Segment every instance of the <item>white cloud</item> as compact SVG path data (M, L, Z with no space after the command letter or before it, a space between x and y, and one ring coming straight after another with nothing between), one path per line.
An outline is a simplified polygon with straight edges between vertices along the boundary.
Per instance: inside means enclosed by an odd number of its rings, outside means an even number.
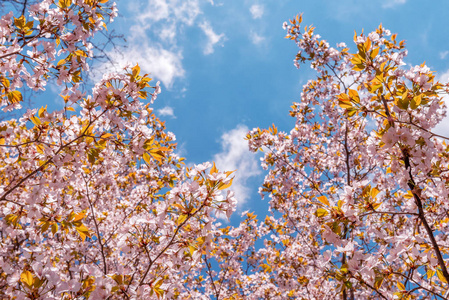
M265 42L266 38L264 36L260 35L257 33L251 32L250 35L251 42L256 45L258 45L264 42Z
M440 52L439 55L440 59L445 59L446 57L449 53L449 51L442 51L444 52Z
M160 30L159 35L160 39L167 42L171 44L173 44L175 43L176 33L176 25L177 24L173 23L166 26Z
M223 45L223 42L225 38L225 36L222 32L222 34L216 34L211 26L208 22L204 22L199 25L199 26L203 31L207 38L207 42L204 48L203 52L205 55L212 54L214 51L214 46L220 42L222 42L219 44Z
M449 117L447 114L446 117L437 125L433 131L438 134L448 137L449 137ZM447 70L447 71L437 76L436 80L443 83L449 82L449 70ZM445 95L444 97L443 95L443 100L445 103L447 108L448 106L449 108L449 95Z
M247 182L249 178L259 175L261 172L256 154L249 151L247 142L244 138L249 130L245 125L239 125L235 128L225 133L221 136L221 141L222 151L214 155L213 159L220 171L231 171L236 170L233 184L230 189L234 191L237 200L239 204L244 203L251 195L251 189L248 187Z
M257 19L262 17L264 13L264 6L257 4L255 4L250 7L250 12L253 18L253 19Z
M386 0L382 6L384 8L390 8L400 5L405 4L407 0Z
M159 115L164 116L168 116L174 118L176 118L175 114L174 116L174 111L172 107L167 106L157 111Z
M199 0L147 0L144 6L137 7L132 3L133 9L137 13L136 17L141 23L150 25L159 21L170 22L175 21L179 23L183 23L192 26L197 16L202 13L199 4Z
M109 54L115 63L115 68L107 67L115 71L130 63L132 65L139 63L142 71L161 81L165 87L170 88L176 79L181 78L185 75L182 52L184 48L178 37L181 36L185 27L195 27L201 30L206 34L207 42L203 51L206 55L214 52L214 47L224 40L224 34L216 34L203 13L202 6L207 5L216 5L213 0L145 0L138 3L130 0L128 7L132 16L130 30L130 34L127 38L129 47L121 51L124 53L119 55L118 51ZM105 65L99 73L104 72Z
M130 45L123 53L116 51L108 53L110 57L114 64L115 65L105 64L93 70L93 76L96 81L101 78L102 74L122 70L124 67L133 66L138 63L143 74L148 73L151 78L155 78L161 81L168 88L170 88L176 78L181 78L184 76L185 72L182 65L182 53L179 51L173 51L165 49L161 45L150 46L147 41L143 41L143 43L139 45L135 43L130 43Z

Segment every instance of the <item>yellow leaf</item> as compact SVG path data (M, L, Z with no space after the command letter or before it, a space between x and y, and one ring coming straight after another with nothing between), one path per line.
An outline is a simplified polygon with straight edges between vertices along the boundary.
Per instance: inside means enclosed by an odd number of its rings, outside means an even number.
M199 245L203 245L205 242L206 238L203 236L204 237L199 237L195 240L197 241Z
M47 104L44 108L43 106L39 109L38 114L39 115L37 116L42 117L45 112L47 108Z
M403 283L398 281L397 284L396 283L398 289L402 291L406 290L405 289L405 287Z
M427 278L428 280L432 278L435 274L435 271L431 270L433 269L428 269L427 273L426 271Z
M343 101L339 100L339 106L344 109L348 109L353 107L352 103L348 101Z
M419 95L414 97L410 102L410 106L412 109L416 109L421 103L422 99L422 94Z
M65 63L66 61L66 59L60 59L62 60L58 61L57 66L59 66Z
M58 226L56 222L54 222L51 227L51 230L54 235L58 230Z
M42 144L38 144L36 147L37 152L41 154L44 154L44 149L45 149L43 145Z
M338 208L342 209L341 208L344 202L341 200L340 199L337 203Z
M436 272L439 279L443 282L447 283L447 281L443 274L443 272L439 269L437 269Z
M414 197L411 191L408 191L407 194L404 195L404 198L409 199L413 198Z
M42 225L41 228L41 232L46 232L50 226L50 222L46 221L42 222L40 222L40 225Z
M370 55L371 58L373 59L378 55L379 51L379 47L377 47L373 49Z
M70 106L65 108L67 109L65 110L70 111L74 111L75 113L75 109L72 107Z
M376 197L380 191L376 188L375 187L371 189L370 194L372 198L376 198Z
M213 162L213 166L210 171L210 174L214 174L218 172L218 169L216 167L215 162Z
M143 153L143 158L145 162L149 165L151 164L151 156L146 152Z
M76 230L80 236L82 240L83 241L84 241L86 237L90 237L90 234L89 229L82 224L78 226L77 225ZM100 238L99 236L98 238Z
M380 207L381 203L376 203L372 204L373 209L376 210Z
M9 87L10 85L10 81L5 77L0 77L0 83L5 87Z
M143 147L145 150L149 150L151 149L151 145L153 145L154 141L153 139L149 139L145 141Z
M83 57L87 57L86 51L85 53L83 50L79 49L80 50L76 50L74 53L75 55Z
M218 187L219 190L223 190L229 188L232 184L234 178L232 178L229 183L226 184L222 183L219 184Z
M319 217L323 217L327 215L328 215L328 211L322 208L318 208L316 212L316 216Z
M317 200L326 205L327 206L331 205L330 204L326 196L319 196L321 197L317 197Z
M178 226L184 222L187 218L187 215L186 214L182 214L178 217L177 222L177 224Z
M225 172L226 176L227 177L236 171L236 170L232 171L227 171Z
M112 133L105 133L101 135L102 140L103 139L106 139L115 135L111 134Z
M75 215L73 221L76 222L81 220L85 217L86 213L87 212L83 211Z
M352 103L350 102L350 98L347 94L343 93L339 95L338 94L338 99L340 107L342 107L344 109L352 108Z
M367 38L364 44L366 51L367 52L369 51L371 46L371 42L369 38Z
M197 249L193 246L191 245L190 245L188 246L190 254L192 257L194 253Z
M155 148L150 150L150 153L152 157L160 162L162 162L162 158L165 158L165 155L163 151L167 151L169 150L165 147L161 147L159 148Z
M10 214L6 216L5 219L8 225L12 224L15 225L16 225L19 219L19 216L16 214Z
M361 64L362 63L362 59L358 54L354 54L351 59L350 61L355 65Z
M23 100L21 92L17 91L11 91L13 92L9 92L7 96L11 103L18 103L22 101Z
M24 27L26 23L26 19L24 15L22 15L22 16L18 18L14 18L14 25L20 29L24 29L22 28Z
M64 8L65 8L69 7L72 3L72 1L70 0L59 0L59 7Z
M137 65L132 68L132 73L135 78L138 74L139 76L140 70L140 68L138 64L135 64Z
M348 94L351 99L352 100L357 103L361 102L360 101L360 99L357 91L352 89L349 89Z
M385 277L376 277L375 279L374 286L377 290L380 289L381 286L383 282L384 278Z
M338 99L342 101L349 101L350 99L349 95L348 95L344 93L340 93L342 94L338 95Z
M21 282L22 282L29 286L30 288L33 285L34 281L34 279L32 273L26 270L26 271L23 272L20 277Z
M36 126L40 125L41 123L40 119L38 117L34 116L32 116L31 118L30 116L30 121Z

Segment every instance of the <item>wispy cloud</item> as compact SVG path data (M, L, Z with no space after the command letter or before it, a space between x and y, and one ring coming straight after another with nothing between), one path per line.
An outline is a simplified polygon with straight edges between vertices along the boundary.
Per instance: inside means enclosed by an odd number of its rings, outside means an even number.
M449 117L447 114L446 117L434 128L435 133L448 137L449 137ZM436 79L441 82L444 83L449 82L449 70L446 70L448 71L442 73L441 75L437 75ZM448 106L449 108L449 96L445 95L444 97L443 95L443 100L447 108Z
M133 7L136 13L136 18L139 22L150 26L159 21L170 22L176 22L180 24L186 24L192 27L198 15L202 13L200 6L199 0L147 0L144 7Z
M383 8L390 8L395 7L399 5L405 4L407 0L386 0L382 5Z
M214 47L224 42L224 34L216 34L210 22L204 14L202 9L206 5L218 5L211 0L147 0L139 2L129 1L128 8L133 18L131 19L130 34L127 38L129 47L120 51L114 50L109 54L115 64L112 68L108 63L98 68L103 74L105 69L118 70L128 64L134 65L138 62L142 70L163 83L166 88L170 89L176 80L185 76L183 61L184 40L179 38L186 27L192 27L202 31L208 37L203 53L208 54L214 53Z
M251 32L250 35L250 39L253 44L258 45L264 42L265 42L266 38L262 35L260 35L257 33Z
M221 144L222 148L221 152L214 155L213 159L220 171L230 171L237 170L235 173L235 178L230 189L234 191L239 204L243 203L251 197L251 189L247 184L249 178L259 175L261 172L256 154L249 151L247 141L244 139L248 131L247 127L243 125L239 125L235 128L225 133L221 136Z
M445 59L449 53L449 51L442 51L444 52L440 52L439 55L440 59Z
M262 17L264 13L264 6L259 4L255 4L250 7L250 12L253 18L253 19L257 19Z
M149 74L151 78L156 78L161 81L167 88L171 88L176 78L182 78L185 73L182 63L182 55L181 51L164 49L160 44L150 46L148 41L144 41L139 45L131 43L125 52L113 51L108 54L115 65L105 64L93 70L93 78L96 79L106 73L121 70L126 67L133 66L138 63L141 69L141 72Z
M203 52L205 55L212 54L214 51L214 46L219 43L222 45L225 38L225 36L222 32L222 34L216 34L211 26L209 22L204 22L199 25L199 26L203 31L207 38L207 42L204 48Z
M164 116L168 116L174 118L176 118L175 114L174 116L174 111L172 107L167 106L160 109L157 111L159 115Z

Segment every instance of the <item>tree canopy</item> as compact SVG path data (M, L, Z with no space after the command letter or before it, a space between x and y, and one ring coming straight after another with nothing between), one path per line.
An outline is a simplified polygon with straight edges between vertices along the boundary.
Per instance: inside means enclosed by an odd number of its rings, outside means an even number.
M83 91L83 71L89 69L88 58L93 56L91 38L117 15L115 6L107 0L45 0L29 6L22 15L5 14L1 19L0 107L7 113L21 108L23 87L41 91L52 78L64 88L61 96L65 104L62 110L48 111L46 107L27 110L19 119L12 118L0 122L0 294L3 299L422 299L449 299L448 251L449 148L444 137L432 131L447 113L443 97L449 92L449 84L435 81L435 75L425 64L409 68L403 63L407 53L404 42L381 26L370 34L354 34L355 53L342 42L335 48L315 34L313 26L302 27L301 15L284 24L288 36L300 49L295 58L295 65L310 64L317 76L305 84L299 101L293 104L290 113L296 123L289 133L280 131L275 126L249 131L247 138L251 151L263 151L262 167L268 172L259 193L268 197L271 214L260 219L253 212L245 212L239 227L223 226L218 219L232 216L236 203L232 189L233 171L220 171L210 162L188 167L176 153L175 138L151 109L161 89L137 64L118 73L106 74L89 93Z

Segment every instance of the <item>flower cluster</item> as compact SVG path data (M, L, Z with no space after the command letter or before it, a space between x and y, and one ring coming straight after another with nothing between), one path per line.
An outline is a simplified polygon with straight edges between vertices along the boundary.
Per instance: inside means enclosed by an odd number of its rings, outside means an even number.
M153 87L147 74L141 74L138 65L122 73L105 75L88 96L80 90L81 70L88 70L87 58L93 55L87 39L104 26L103 19L116 16L115 5L103 0L45 0L30 7L28 16L13 17L10 13L1 19L1 64L2 106L7 110L20 107L22 82L35 89L43 89L47 81L53 78L67 87L62 94L65 104L64 110L49 112L46 107L29 110L19 119L6 120L0 123L0 299L148 299L154 297L173 299L186 292L185 277L201 267L201 254L211 251L219 217L231 215L235 208L233 193L227 190L232 184L232 172L219 172L215 166L208 163L187 168L175 152L174 134L165 131L163 123L154 115L151 105L160 92L159 82Z
M281 132L274 126L268 129L255 129L247 134L251 151L263 150L262 167L269 171L260 190L262 196L268 195L271 215L262 222L258 222L255 215L249 214L239 227L226 230L227 237L219 237L214 253L221 270L204 270L209 277L209 293L218 298L272 299L410 299L447 297L449 288L448 257L449 241L448 228L449 224L448 209L449 182L447 172L449 165L449 149L444 138L431 131L445 116L445 107L441 97L447 93L448 85L434 81L435 76L425 64L407 69L403 60L407 53L403 42L381 26L371 33L354 36L356 51L352 54L344 43L333 48L309 27L301 28L302 17L298 16L289 23L284 23L288 38L295 41L300 49L295 59L295 65L308 61L317 72L317 79L311 80L304 86L300 101L293 104L290 114L297 122L290 132Z

